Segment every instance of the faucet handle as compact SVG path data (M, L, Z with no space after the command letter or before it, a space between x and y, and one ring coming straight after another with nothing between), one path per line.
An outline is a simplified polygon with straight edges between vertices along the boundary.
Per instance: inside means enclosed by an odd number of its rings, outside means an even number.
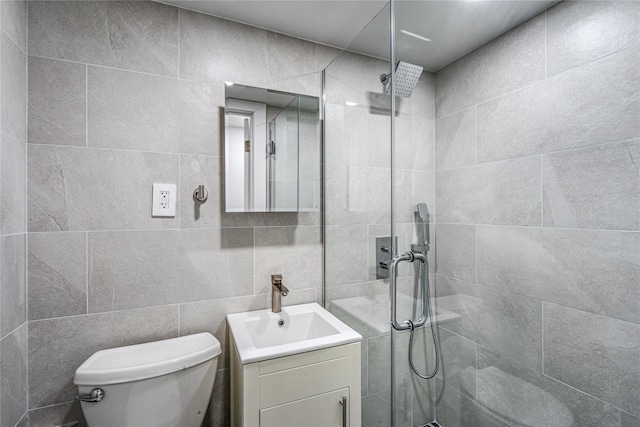
M282 284L282 275L280 274L272 274L271 276L271 280L273 285L278 285Z

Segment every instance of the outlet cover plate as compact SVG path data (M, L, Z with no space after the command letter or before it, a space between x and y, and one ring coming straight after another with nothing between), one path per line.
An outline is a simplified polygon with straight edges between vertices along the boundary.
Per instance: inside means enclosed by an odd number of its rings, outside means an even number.
M175 217L176 213L176 205L177 193L175 184L169 184L153 183L152 212L152 217Z

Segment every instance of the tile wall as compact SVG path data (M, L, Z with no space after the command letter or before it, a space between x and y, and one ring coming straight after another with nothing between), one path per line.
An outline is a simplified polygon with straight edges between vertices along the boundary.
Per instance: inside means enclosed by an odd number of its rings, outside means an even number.
M522 425L569 426L640 426L640 157L640 5L639 1L597 2L562 2L436 73L436 154L437 306L457 313L457 319L440 325L443 363L437 386L437 420L447 427Z
M28 300L29 308L28 397L31 426L53 426L84 420L74 400L73 371L96 350L210 330L224 344L207 426L225 426L229 424L229 390L225 314L269 307L270 304L270 274L281 273L290 292L283 305L322 300L322 231L320 213L225 214L223 201L223 122L224 80L318 96L321 90L321 72L337 53L334 49L216 18L148 1L28 2L28 129L5 143L15 151L22 146L22 163L24 164L24 133L28 133ZM176 218L151 218L151 186L155 182L178 184L179 199ZM204 184L210 193L207 203L198 206L191 197L197 185ZM3 248L25 247L24 233L3 239ZM24 45L18 46L3 33L3 43L21 53L25 71ZM25 351L26 346L7 341L8 351ZM26 344L26 327L13 333ZM26 408L26 391L21 407L20 417ZM4 335L19 325L3 328ZM22 324L28 316L22 308Z
M27 334L26 257L26 163L27 141L26 121L27 111L27 6L25 1L4 1L0 2L0 425L5 426L25 425L27 421Z

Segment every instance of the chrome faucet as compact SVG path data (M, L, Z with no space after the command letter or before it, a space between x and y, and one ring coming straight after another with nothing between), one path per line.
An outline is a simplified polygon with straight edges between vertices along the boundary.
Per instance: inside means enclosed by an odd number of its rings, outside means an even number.
M278 274L273 274L275 275L271 275L272 287L272 313L281 313L281 298L287 295L289 291L282 283L282 275Z

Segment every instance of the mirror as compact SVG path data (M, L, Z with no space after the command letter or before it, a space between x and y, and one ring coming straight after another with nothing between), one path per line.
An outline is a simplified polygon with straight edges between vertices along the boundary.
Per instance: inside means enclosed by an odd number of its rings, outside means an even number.
M225 206L227 212L273 212L318 211L320 207L320 139L319 98L310 96L230 83L226 83L225 94Z

